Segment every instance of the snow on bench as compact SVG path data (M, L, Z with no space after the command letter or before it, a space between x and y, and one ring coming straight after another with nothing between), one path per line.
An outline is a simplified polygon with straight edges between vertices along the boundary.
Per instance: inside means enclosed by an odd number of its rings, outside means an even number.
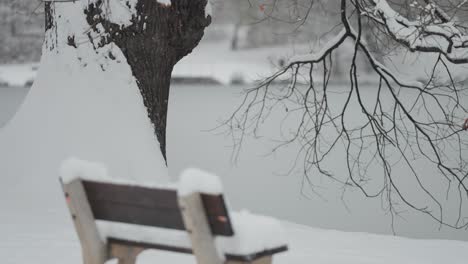
M134 264L138 254L147 249L155 249L194 254L198 262L203 264L238 263L271 263L273 255L287 250L284 231L278 221L269 217L250 214L246 211L237 213L228 211L224 200L222 184L217 176L193 168L183 173L179 184L172 186L159 186L152 184L139 184L127 181L111 179L107 174L106 168L99 164L72 159L63 163L60 171L63 190L82 246L83 256L86 264L102 264L109 259L118 258L120 264Z

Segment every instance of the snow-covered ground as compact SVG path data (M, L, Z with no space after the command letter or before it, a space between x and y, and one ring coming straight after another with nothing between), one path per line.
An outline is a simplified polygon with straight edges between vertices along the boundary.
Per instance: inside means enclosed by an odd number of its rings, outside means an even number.
M246 208L251 211L284 219L283 223L290 241L290 251L275 258L275 263L293 264L298 263L337 264L444 263L463 264L468 260L468 242L433 240L415 240L397 237L327 230L289 223L296 222L322 227L388 233L390 228L389 218L381 209L380 201L369 201L357 193L346 194L350 212L346 211L339 197L340 187L335 188L322 181L328 203L316 198L306 199L301 195L302 175L295 170L289 177L281 177L276 173L287 171L294 148L280 155L262 156L269 148L264 141L248 141L241 156L242 168L231 168L229 138L217 137L205 130L216 127L216 121L232 111L238 99L239 87L203 86L184 86L172 90L168 122L168 172L159 152L159 145L154 135L135 81L128 66L119 50L113 50L116 61L105 60L107 46L95 53L89 42L74 49L64 42L71 31L76 33L76 38L88 40L90 36L82 35L89 27L74 4L58 5L56 12L60 27L46 36L46 41L59 40L60 53L45 51L39 75L27 98L16 115L0 132L0 235L0 258L4 264L55 263L82 263L79 247L58 180L58 170L61 162L71 156L104 163L113 177L134 179L140 181L152 180L157 183L175 180L182 170L188 167L201 167L222 176L226 194L234 209ZM206 72L227 84L238 71L244 79L251 80L271 73L270 62L276 65L284 50L275 48L252 52L227 53L218 57L215 47L202 46L175 69L175 75L189 75L195 72ZM437 234L438 226L426 218L415 218L409 215L407 222L399 221L397 226L404 234L428 238L440 237L466 239L466 231L443 230ZM140 263L170 262L183 264L194 263L193 257L152 251L141 256ZM266 126L266 137L272 136L278 129L278 119ZM342 168L335 164L338 174Z
M231 87L175 87L173 94L174 105L170 115L169 161L172 175L178 175L183 168L194 165L217 171L223 178L228 198L236 209L247 208L252 211L292 219L302 219L318 226L325 226L321 219L330 221L329 227L340 225L348 229L350 225L357 229L375 230L372 226L389 227L388 221L381 222L383 218L367 204L363 202L354 207L352 214L339 212L339 206L332 201L327 202L304 199L300 199L297 180L293 178L271 176L269 169L277 171L279 160L273 161L254 155L246 154L246 161L237 168L228 167L229 150L226 146L226 142L211 133L201 131L215 124L220 114L209 110L216 108L226 111L231 108L220 105L233 103L232 95L238 93ZM57 175L51 175L43 180L32 180L3 177L0 187L0 207L2 211L0 223L0 254L3 264L27 264L31 263L66 264L82 263L79 243L76 236L61 193ZM468 242L437 240L418 240L365 233L346 232L315 228L283 221L290 243L290 251L275 257L275 263L293 264L297 263L336 264L392 264L396 263L421 264L436 264L441 263L460 264L465 263L468 258ZM156 251L149 251L142 254L137 263L141 264L163 262L169 262L181 264L195 263L193 256ZM267 180L271 182L260 197L255 190ZM260 160L267 160L256 167L252 166ZM3 111L4 101L0 100L0 111ZM206 115L206 118L196 119L196 115ZM420 228L418 224L412 223L414 229ZM370 211L360 216L361 210ZM4 93L0 92L0 98L4 98ZM280 200L277 193L282 190ZM361 228L356 222L362 221ZM208 101L202 102L203 96Z
M306 45L302 45L294 47L287 46L233 51L229 50L229 42L204 42L196 48L191 55L184 58L174 67L173 77L208 77L213 78L224 84L229 84L235 79L240 79L247 83L261 79L273 73L281 59L285 60L295 52L307 52L310 48Z
M302 264L306 263L321 264L443 264L465 264L468 257L468 243L449 241L414 240L396 237L375 235L363 233L351 233L313 228L286 222L282 222L290 239L290 251L275 256L274 263L291 264ZM31 263L64 264L75 264L82 263L80 249L72 224L68 221L53 221L49 223L37 223L30 216L17 214L13 223L2 219L0 247L0 255L2 259L2 264L27 264ZM143 253L138 260L137 264L165 263L190 264L195 263L194 256L149 250Z
M7 65L0 65L0 83L3 83L9 86L19 86L17 87L31 86L36 77L39 65L36 63L31 63L27 64Z
M419 264L439 264L443 263L458 264L466 263L468 256L468 243L456 241L432 240L417 240L398 237L337 231L314 228L283 221L282 225L286 230L290 248L288 252L275 256L274 263L295 264L311 263L318 264L392 264L396 263ZM26 206L36 198L20 191L15 199L0 199L0 207L5 214L2 214L0 229L2 236L0 240L0 255L2 259L2 264L22 264L37 263L60 264L75 264L82 263L80 247L62 197L56 196L56 200L47 200L43 207ZM138 264L163 263L171 263L184 264L195 263L194 257L190 255L178 254L152 250L148 250L142 254L138 260ZM42 193L56 193L59 187L58 183L54 185L47 185L35 186ZM1 184L0 190L3 192L11 183Z

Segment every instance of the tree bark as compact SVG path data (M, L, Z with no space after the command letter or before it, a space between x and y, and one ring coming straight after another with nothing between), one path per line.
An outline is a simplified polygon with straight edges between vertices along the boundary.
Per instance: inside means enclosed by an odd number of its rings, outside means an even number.
M104 12L110 12L104 8L105 1L99 0L86 7L84 15L93 32L99 32L98 27L102 25L106 33L98 40L90 40L97 44L96 49L112 42L116 44L124 54L136 80L150 119L154 127L154 131L160 144L160 149L167 163L166 150L166 133L167 115L171 76L174 65L196 47L203 36L204 30L211 22L211 16L204 13L208 0L173 0L169 6L154 0L138 0L135 7L136 11L131 20L131 25L123 27L107 20ZM45 8L46 20L46 29L54 28L54 3L46 2ZM74 36L68 36L68 43L71 47L78 45L74 41ZM113 59L113 55L109 54L108 58Z

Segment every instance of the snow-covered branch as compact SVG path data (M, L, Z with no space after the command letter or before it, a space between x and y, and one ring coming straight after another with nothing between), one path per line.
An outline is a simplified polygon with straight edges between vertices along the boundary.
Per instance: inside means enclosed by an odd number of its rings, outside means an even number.
M341 30L316 52L292 57L286 66L253 88L248 90L244 99L225 124L229 129L234 142L235 151L240 151L240 146L248 133L258 136L261 125L273 111L280 111L283 106L286 112L283 122L296 122L297 126L291 131L282 131L282 138L272 153L296 142L301 146L293 163L292 172L297 164L303 167L304 180L315 193L313 178L320 174L335 182L342 184L344 189L351 187L358 188L367 198L379 197L386 202L389 213L393 217L399 214L397 207L402 204L429 217L441 225L458 229L468 227L467 212L459 209L456 222L445 218L446 209L440 195L429 190L423 180L426 176L421 167L433 169L435 175L449 184L447 193L452 192L461 200L454 201L458 208L464 208L468 194L467 160L463 156L468 150L465 132L468 109L461 102L468 95L465 89L456 84L446 63L447 60L459 64L468 63L468 37L466 29L450 21L450 17L431 0L426 1L429 17L411 20L397 13L386 0L353 1L341 0ZM371 48L365 35L364 16L377 23L377 27L385 29L382 35L388 35L412 51L440 54L430 76L440 67L445 68L450 81L442 85L436 85L430 80L424 84L415 80L408 80L392 70L376 58L375 47ZM422 193L427 199L422 203L413 199L403 191L398 173L393 172L395 164L405 168L404 174L415 179L416 184L412 191ZM341 100L337 100L329 81L335 76L333 71L337 64L349 66L348 87L340 87ZM333 173L333 167L336 162L332 157L333 152L344 152L347 175ZM375 78L377 82L370 84L363 80L360 75L362 59L370 67L369 78ZM334 55L340 47L352 56L351 60L335 62ZM381 175L368 175L367 168L378 165L382 170ZM284 85L284 76L289 77L289 82ZM453 182L458 188L451 188ZM351 1L352 7L347 6Z
M439 7L429 3L427 9L433 9L438 15L440 21L425 21L424 19L418 20L410 20L394 10L386 0L373 0L373 7L364 11L374 13L368 17L379 17L388 32L395 40L404 45L412 51L429 52L433 52L443 54L447 59L453 63L460 64L468 63L468 35L452 21L447 21L448 17Z

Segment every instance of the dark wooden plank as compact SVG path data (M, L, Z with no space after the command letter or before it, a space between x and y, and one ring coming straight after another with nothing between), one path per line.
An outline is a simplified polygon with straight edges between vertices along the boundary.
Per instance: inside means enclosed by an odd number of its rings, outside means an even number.
M201 196L205 209L212 233L215 235L228 236L233 236L234 233L224 199L223 195L214 195L202 194Z
M173 190L149 188L136 186L121 185L88 181L82 181L95 219L133 224L174 229L185 230L185 229L177 198L177 192Z
M103 220L158 227L185 230L182 215L178 203L178 199L176 190L151 188L135 186L122 185L89 181L82 181L95 218L99 220ZM233 236L234 233L224 199L222 195L215 195L201 194L202 201L204 205L212 233L215 235L228 236Z
M107 201L91 201L90 203L95 219L125 223L131 224L165 228L181 230L185 230L185 225L184 225L181 213L179 209L152 209L125 204L116 203Z
M118 203L123 203L141 207L152 208L166 208L179 209L176 190L166 189L159 189L136 186L121 185L88 181L82 181L89 200L99 200L112 201Z
M108 238L108 245L116 244L131 247L143 248L148 249L155 249L176 252L189 254L193 254L192 249L188 248L170 246L161 244L153 244L141 242L130 241L113 238ZM245 262L251 262L260 258L273 255L279 253L284 252L288 250L288 246L283 246L276 248L272 249L247 255L225 254L226 260Z
M225 256L227 260L245 262L251 262L260 258L273 255L279 253L284 252L288 250L288 246L284 246L276 248L248 255L243 255L225 254Z
M147 249L155 249L167 251L189 254L193 254L193 253L192 249L188 248L170 246L161 244L151 244L147 243L130 241L113 238L108 238L108 243L110 247L112 244L116 244L131 247L139 247Z

